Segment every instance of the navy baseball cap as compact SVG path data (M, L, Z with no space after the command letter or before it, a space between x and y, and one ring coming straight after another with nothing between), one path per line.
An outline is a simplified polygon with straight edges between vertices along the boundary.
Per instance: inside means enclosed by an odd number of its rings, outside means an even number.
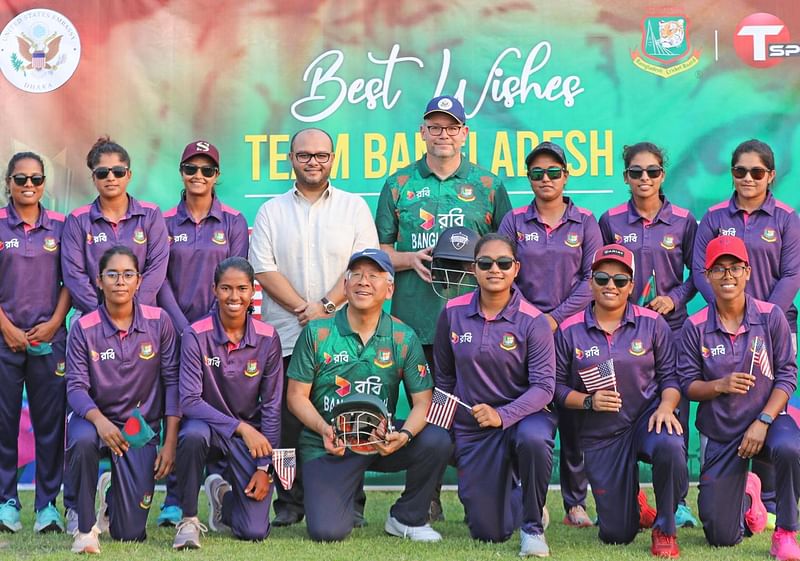
M456 119L459 123L464 124L466 120L465 112L462 103L454 97L445 95L436 97L428 102L423 118L427 118L430 114L439 112L447 114Z
M353 254L350 258L348 264L348 270L351 269L355 262L364 259L372 260L379 268L393 276L395 275L395 271L388 254L382 250L374 248L368 248Z
M549 153L558 159L562 165L566 167L566 159L564 150L558 145L548 141L545 141L536 146L527 156L525 160L526 167L529 168L536 156L542 153Z

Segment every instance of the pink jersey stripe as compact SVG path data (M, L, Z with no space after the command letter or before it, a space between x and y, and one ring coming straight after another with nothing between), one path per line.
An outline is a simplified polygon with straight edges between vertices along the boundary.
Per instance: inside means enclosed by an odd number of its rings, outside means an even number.
M776 199L775 202L775 206L789 213L793 213L795 212L793 208L787 204L783 202Z
M533 318L535 318L541 315L541 311L532 304L525 300L520 300L520 304L519 309L520 312Z
M145 305L141 305L142 314L145 319L158 319L161 317L162 309L158 307L151 306Z
M0 208L0 219L6 219L8 216L7 208Z
M237 216L241 214L240 211L229 206L221 203L221 207L223 211L224 212L232 215Z
M576 210L581 214L589 216L593 215L592 211L588 209L583 207L575 206Z
M275 331L273 326L269 324L262 321L254 321L253 325L257 334L261 336L265 336L272 337Z
M525 214L529 208L530 206L531 205L528 205L524 206L515 208L512 210L512 214L516 216L517 215Z
M474 296L475 292L471 292L452 299L447 302L446 307L448 309L458 306L468 305L472 300Z
M611 216L615 216L627 212L628 208L628 203L624 203L619 205L608 210L608 215Z
M191 327L197 334L209 331L213 329L213 319L211 316L207 316L192 324Z
M674 205L672 205L672 211L673 215L683 218L687 218L689 213L688 209Z
M636 305L633 306L635 316L641 316L651 318L656 318L660 315L653 310L643 307Z
M158 209L158 207L155 203L144 201L138 201L140 205L144 208L153 209Z
M95 310L81 317L78 321L80 325L84 330L95 325L99 324L101 321L99 310Z
M178 208L177 206L170 209L163 213L164 218L174 217L177 213Z
M54 220L61 222L64 222L66 217L62 214L58 212L50 210L46 210L46 215L49 219Z
M565 319L559 326L562 331L574 325L584 322L585 315L585 311L581 311Z
M723 201L719 203L710 207L709 207L708 211L710 212L718 210L727 208L729 204L729 201Z
M84 205L73 210L71 213L72 216L80 216L84 214L86 214L90 211L91 205Z
M756 306L756 309L761 313L770 313L775 306L774 304L756 299L752 299Z
M708 312L709 308L705 307L691 316L689 317L689 321L696 326L707 321L708 317Z

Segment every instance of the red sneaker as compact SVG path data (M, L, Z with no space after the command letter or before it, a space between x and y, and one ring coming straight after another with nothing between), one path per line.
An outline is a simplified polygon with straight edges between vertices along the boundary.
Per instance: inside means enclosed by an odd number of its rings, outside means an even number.
M796 532L792 532L781 528L777 528L773 534L770 554L774 557L776 561L795 561L800 560L800 548L797 543L796 538Z
M640 490L637 498L640 511L639 524L641 528L652 528L657 514L656 509L649 505L647 498L644 492Z
M657 557L674 559L680 557L680 550L677 541L676 536L668 536L656 528L653 528L651 536L651 551L652 555Z
M761 499L761 483L759 477L752 472L748 472L746 481L745 494L750 497L751 505L744 515L745 522L751 532L755 534L763 532L767 523L767 510Z

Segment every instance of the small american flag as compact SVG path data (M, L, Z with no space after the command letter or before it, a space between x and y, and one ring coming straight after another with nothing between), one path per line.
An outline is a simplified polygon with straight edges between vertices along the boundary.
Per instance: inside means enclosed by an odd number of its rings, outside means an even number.
M592 393L599 390L608 389L614 389L616 386L616 377L612 358L607 360L589 368L577 371L586 388L587 392Z
M457 405L459 404L459 400L455 396L435 387L431 403L426 416L427 422L441 427L445 429L449 429L453 422Z
M292 487L296 472L296 452L294 448L289 448L285 449L273 449L273 470L278 477L283 488L288 491Z
M754 355L753 359L753 363L759 366L762 375L771 380L774 379L773 376L766 347L765 340L760 337L755 337L753 345L753 351Z

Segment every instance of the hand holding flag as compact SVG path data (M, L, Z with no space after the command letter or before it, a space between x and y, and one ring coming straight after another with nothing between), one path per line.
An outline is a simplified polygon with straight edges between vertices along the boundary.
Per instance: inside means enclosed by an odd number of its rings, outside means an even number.
M283 488L287 491L292 488L296 473L296 450L293 448L287 448L283 449L273 449L272 454L272 461L273 471L280 481Z
M449 430L452 425L457 405L461 405L472 412L472 407L461 401L455 396L438 388L434 388L433 397L426 416L426 422L439 426L447 430Z

